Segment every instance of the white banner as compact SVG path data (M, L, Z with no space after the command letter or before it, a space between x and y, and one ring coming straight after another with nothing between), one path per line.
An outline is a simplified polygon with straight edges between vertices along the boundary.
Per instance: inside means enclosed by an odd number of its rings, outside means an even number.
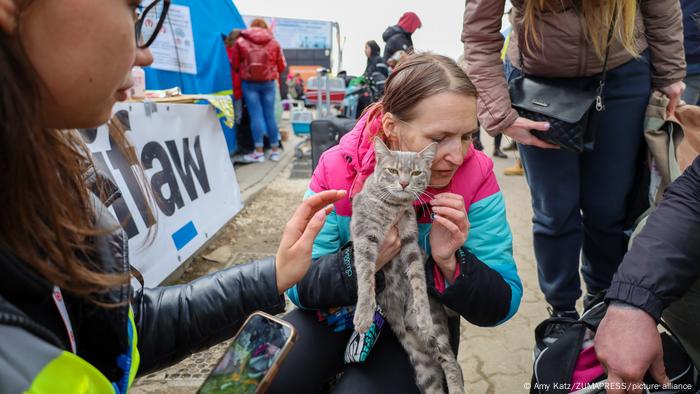
M171 4L167 16L159 33L155 40L150 47L154 60L153 64L150 67L161 70L187 73L197 75L197 67L190 10L187 6ZM147 25L150 24L155 25L158 21L151 18L146 18L143 23Z
M193 254L243 207L239 188L220 125L214 109L210 105L119 103L112 112L126 126L128 139L133 146L144 170L146 181L154 197L150 203L155 215L156 224L150 223L147 207L148 202L139 191L139 171L131 167L109 136L107 127L82 131L98 168L106 169L123 194L123 201L118 200L109 208L123 226L129 237L129 254L131 263L142 272L147 286L156 286Z
M332 27L331 22L323 21L281 18L263 17L243 15L245 23L249 26L252 21L257 18L265 20L283 49L331 49Z

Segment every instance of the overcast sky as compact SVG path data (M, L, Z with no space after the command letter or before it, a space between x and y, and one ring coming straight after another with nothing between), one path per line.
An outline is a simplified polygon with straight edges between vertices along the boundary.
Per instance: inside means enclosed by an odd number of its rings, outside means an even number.
M401 1L372 0L233 0L241 14L292 18L325 20L340 23L341 41L345 37L343 56L343 68L353 75L361 74L365 69L366 58L363 53L364 42L375 39L383 50L384 46L381 35L388 26L396 24L404 11L413 11L421 18L423 26L413 34L414 47L418 50L430 50L456 59L462 52L462 44L460 40L462 20L465 2L460 0L435 0L429 1L407 0Z

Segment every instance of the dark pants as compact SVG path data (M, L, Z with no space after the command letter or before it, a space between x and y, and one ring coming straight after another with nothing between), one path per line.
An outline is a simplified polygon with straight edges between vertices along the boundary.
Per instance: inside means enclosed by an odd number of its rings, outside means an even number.
M552 150L523 145L519 147L532 197L534 248L538 266L539 283L547 301L556 309L572 310L581 294L578 261L582 261L581 272L589 292L594 293L608 288L613 275L627 250L627 238L623 231L626 211L634 180L640 149L643 143L643 122L651 91L650 67L645 55L639 60L634 60L609 71L604 93L605 111L599 112L594 148L579 154L563 150ZM520 70L514 69L509 75L509 80L520 74Z
M345 365L343 359L346 346L352 331L335 332L324 322L319 322L316 317L316 313L296 309L286 315L283 320L289 321L297 330L297 341L280 368L268 392L272 394L279 393L318 393L330 379L342 371L344 373L331 392L335 393L418 393L413 368L406 353L388 326L384 327L370 355L364 363L359 364Z

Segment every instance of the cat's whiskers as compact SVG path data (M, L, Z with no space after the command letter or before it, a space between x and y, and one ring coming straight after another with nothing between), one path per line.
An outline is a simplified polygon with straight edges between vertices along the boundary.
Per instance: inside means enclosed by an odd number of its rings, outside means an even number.
M423 200L421 196L416 192L413 192L414 196L416 197L419 202L422 209L425 210L427 206L428 208L429 206L429 204Z
M423 195L425 195L432 199L436 197L435 196L434 194L429 192L426 190L421 193Z

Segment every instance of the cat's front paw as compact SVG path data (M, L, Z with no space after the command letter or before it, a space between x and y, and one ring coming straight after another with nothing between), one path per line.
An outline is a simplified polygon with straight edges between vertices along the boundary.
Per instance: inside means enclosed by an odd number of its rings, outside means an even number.
M357 332L363 333L367 332L373 323L376 306L376 301L373 300L366 303L358 303L355 311L353 321L355 328Z

